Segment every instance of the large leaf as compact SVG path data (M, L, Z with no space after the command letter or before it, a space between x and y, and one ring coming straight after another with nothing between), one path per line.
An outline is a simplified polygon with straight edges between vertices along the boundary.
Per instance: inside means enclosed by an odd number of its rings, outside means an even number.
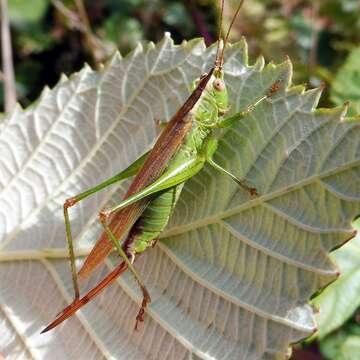
M0 130L1 207L0 298L0 351L12 358L51 358L184 359L283 359L289 352L289 344L314 332L316 328L312 308L306 303L311 295L337 277L337 271L328 256L328 251L352 236L351 219L360 212L359 170L360 166L360 125L358 121L342 122L346 108L313 111L320 94L319 90L304 91L302 87L291 87L291 62L264 67L262 58L249 67L245 42L227 49L225 67L232 112L238 111L263 95L277 79L282 79L282 89L270 100L262 103L244 120L225 134L216 155L217 161L256 186L261 195L254 199L226 178L207 167L197 176L187 183L168 227L157 246L142 256L136 264L153 298L141 330L134 332L134 320L142 297L131 276L126 274L60 328L40 337L39 332L73 297L62 216L62 204L64 199L114 174L127 165L152 144L157 132L154 120L169 119L187 96L190 83L210 66L214 58L215 48L206 49L200 40L175 47L167 36L159 45L139 48L123 60L117 55L99 74L86 67L69 80L65 78L52 90L45 90L37 104L25 111L18 109L2 123ZM126 188L126 183L93 196L70 212L79 255L86 255L101 231L96 218L98 210L107 203L117 201ZM119 261L114 255L82 288L89 288Z

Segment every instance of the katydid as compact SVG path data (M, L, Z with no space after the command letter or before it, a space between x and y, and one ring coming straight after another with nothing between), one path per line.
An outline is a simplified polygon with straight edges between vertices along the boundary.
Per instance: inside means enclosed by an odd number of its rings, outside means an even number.
M148 292L134 266L135 259L148 248L154 246L159 235L167 225L171 213L175 206L185 182L199 172L207 162L215 169L233 180L252 195L256 196L256 189L249 186L214 161L213 156L216 150L218 141L214 135L214 129L229 127L246 116L256 106L278 90L279 82L272 85L268 92L254 103L248 106L244 111L230 117L225 117L229 108L227 91L222 68L225 48L231 28L244 0L241 0L227 32L223 43L220 39L220 33L214 66L193 83L194 90L182 106L172 118L160 135L153 148L120 173L96 186L64 202L64 215L75 296L73 302L60 313L55 320L41 332L47 332L68 318L93 298L126 270L130 270L143 293L142 305L136 318L136 329L139 321L143 321L146 306L151 300ZM99 218L104 230L77 275L68 209L80 201L112 184L117 183L131 176L135 176L122 202L109 209L102 209L99 213ZM80 299L78 277L83 278L90 274L108 255L115 248L123 261L95 287ZM220 30L224 4L221 0Z

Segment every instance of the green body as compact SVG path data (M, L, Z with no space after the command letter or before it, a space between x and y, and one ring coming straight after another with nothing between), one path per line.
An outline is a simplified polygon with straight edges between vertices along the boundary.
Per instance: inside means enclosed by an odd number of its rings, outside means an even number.
M186 136L179 150L170 161L162 177L163 177L186 164L191 163L189 167L184 167L183 171L173 178L174 183L179 183L152 195L153 199L132 228L125 242L126 250L135 255L145 251L149 246L153 246L154 242L167 225L172 211L176 204L186 179L193 176L204 166L206 159L212 155L216 148L216 143L211 136L212 130L220 125L221 114L225 113L227 106L227 94L221 74L213 75L197 103L191 111L190 116L190 120L192 123L192 128ZM221 89L217 89L214 85L214 81L221 82ZM212 139L210 143L208 139Z

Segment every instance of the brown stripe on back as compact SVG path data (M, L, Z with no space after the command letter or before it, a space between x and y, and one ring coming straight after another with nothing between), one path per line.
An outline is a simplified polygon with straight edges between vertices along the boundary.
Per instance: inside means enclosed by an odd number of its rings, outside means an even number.
M148 157L131 184L123 199L125 199L141 190L157 179L165 170L169 161L177 151L181 145L186 135L192 126L191 117L189 113L199 99L209 80L215 68L212 68L208 74L202 77L197 87L173 117L160 135ZM151 200L151 196L143 199L120 210L111 216L110 226L117 239L121 240L123 236L133 225L145 209ZM79 272L79 277L85 277L92 272L95 267L100 264L103 260L111 251L113 247L112 243L104 232L98 240L88 256Z

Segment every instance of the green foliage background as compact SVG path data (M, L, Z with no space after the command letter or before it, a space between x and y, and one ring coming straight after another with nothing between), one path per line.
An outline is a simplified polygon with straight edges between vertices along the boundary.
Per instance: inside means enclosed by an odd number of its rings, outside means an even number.
M295 82L305 82L317 87L321 82L331 86L338 70L345 61L348 54L359 45L360 37L359 2L355 0L322 0L312 1L290 0L247 0L232 32L231 36L234 41L242 34L246 36L250 47L249 54L254 57L262 53L268 61L280 62L287 55L291 57L295 71ZM76 6L73 0L9 0L9 12L11 24L18 96L20 103L25 106L35 100L45 85L52 86L57 82L61 73L69 74L81 69L84 62L95 65L89 48L77 26L80 22ZM118 47L123 55L135 47L137 42L143 40L159 41L165 31L169 31L176 42L202 36L210 43L216 39L218 26L217 0L111 0L89 1L84 0L92 30L102 44L100 58L106 60ZM238 1L228 0L225 10L224 29L228 25ZM331 105L331 101L325 95L322 105ZM69 14L65 14L59 9L59 4L67 8ZM0 98L0 109L4 108L2 92Z
M360 112L360 4L358 0L322 0L312 1L290 0L247 0L231 35L233 40L239 39L240 35L245 35L249 44L249 53L253 58L262 53L268 61L280 62L287 54L294 63L294 82L318 86L323 82L330 89L322 99L321 106L334 106L350 100L350 113L354 115ZM92 49L86 41L86 36L79 29L80 21L74 0L37 0L9 0L9 11L13 41L16 82L19 102L25 107L36 99L45 85L54 86L62 73L70 74L82 68L84 62L96 67ZM203 36L209 44L216 39L218 26L218 11L215 0L103 0L99 1L85 1L86 9L94 35L98 41L98 58L105 61L118 47L123 55L135 47L139 41L150 40L156 42L162 38L164 31L170 31L177 44L185 39ZM360 240L358 239L333 256L344 274L343 287L330 286L314 301L314 305L325 305L325 312L319 316L319 335L321 340L310 341L298 347L304 347L293 355L299 359L310 353L318 359L349 359L360 350L360 337L356 277L360 263ZM352 307L342 313L336 308L339 291L341 295L348 294ZM228 26L238 1L228 1L225 9L224 28ZM3 110L3 89L1 85L0 90L0 109ZM60 5L64 6L68 13L61 12ZM336 314L336 321L331 321Z

